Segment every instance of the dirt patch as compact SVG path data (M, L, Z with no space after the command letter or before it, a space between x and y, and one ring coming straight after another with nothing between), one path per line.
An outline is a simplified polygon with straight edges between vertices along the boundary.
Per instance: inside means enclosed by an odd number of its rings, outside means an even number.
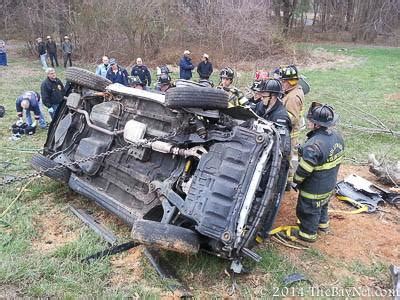
M78 238L78 231L69 229L66 225L66 220L71 217L61 211L56 209L51 209L49 206L49 209L46 213L36 217L34 220L35 226L38 230L39 234L37 238L32 241L32 248L42 253L47 253L52 251L63 245L68 243Z
M391 94L385 94L384 98L386 99L384 100L399 101L400 101L400 93L395 93Z
M112 273L110 279L110 283L112 287L118 288L128 286L133 283L136 283L143 279L143 273L144 273L142 264L143 252L143 246L139 246L131 249L122 255L112 257L111 261Z
M322 48L318 48L308 51L303 50L299 51L295 51L292 55L278 55L266 57L267 58L261 60L243 61L231 64L236 70L245 71L253 71L256 69L262 69L273 70L279 66L284 66L288 64L288 62L296 64L300 69L300 71L305 69L310 70L323 70L337 68L351 68L359 65L366 61L366 58L362 57L356 57L344 54L346 51L333 53ZM236 76L240 77L240 71Z
M0 299L13 299L23 297L23 292L22 294L21 289L14 285L6 284L0 284Z
M342 51L337 53L329 52L322 48L316 48L310 52L310 55L304 59L300 66L308 69L309 70L322 70L336 68L351 68L361 64L365 62L366 58L357 57L341 54L346 52L346 49L341 49Z
M348 262L358 260L364 263L372 263L378 260L383 262L394 263L400 261L400 226L400 211L390 206L384 206L381 211L370 214L365 213L353 215L338 213L330 213L331 232L325 235L321 235L316 243L311 245L311 247L320 251L328 256L339 260ZM297 193L293 191L285 195L281 208L274 226L287 225L292 225L296 223L295 209L297 201ZM339 177L341 178L354 173L378 184L374 175L368 172L368 167L362 166L342 166ZM344 203L340 203L336 198L332 198L330 205L331 210L349 211L353 209Z

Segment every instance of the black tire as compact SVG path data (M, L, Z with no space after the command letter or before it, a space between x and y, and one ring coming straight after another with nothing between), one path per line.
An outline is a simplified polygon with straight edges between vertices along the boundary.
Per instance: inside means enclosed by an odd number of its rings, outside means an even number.
M198 235L192 230L177 226L149 220L137 220L133 225L131 235L133 240L142 244L185 254L195 254L199 251L200 245Z
M228 103L229 95L223 90L205 87L187 86L183 87L178 87L170 89L166 92L166 106L172 108L192 108L215 109L222 109L228 107Z
M111 81L105 78L95 74L87 70L75 67L70 67L66 69L65 74L66 81L70 81L71 82L93 90L102 92L105 91L106 87L112 83Z
M35 170L40 171L41 171L58 166L60 166L60 164L52 160L45 156L40 154L37 154L33 156L31 160L31 164ZM71 174L71 172L68 168L64 167L46 172L43 174L53 179L63 182L68 182Z

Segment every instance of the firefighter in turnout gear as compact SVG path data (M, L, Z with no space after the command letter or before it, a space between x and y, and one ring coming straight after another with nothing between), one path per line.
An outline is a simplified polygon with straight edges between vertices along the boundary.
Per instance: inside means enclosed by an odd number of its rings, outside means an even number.
M300 124L304 122L302 118L304 111L303 112L304 97L304 93L301 86L299 84L299 76L297 68L293 64L281 69L280 70L280 78L282 82L283 88L285 94L283 98L283 104L286 108L291 119L293 128L291 134L292 153L291 154L291 167L289 171L288 183L292 182L295 169L298 163L298 153L297 149L299 132L302 124Z
M335 124L338 118L331 106L321 104L313 102L307 114L307 127L312 130L307 134L307 139L305 143L299 150L300 161L294 176L294 182L298 189L299 193L296 211L297 217L300 222L297 237L308 242L314 242L317 238L317 230L327 231L329 227L328 203L336 185L337 175L344 153L344 142L342 136L330 128Z
M278 178L277 186L281 187L285 186L289 168L289 162L291 150L290 139L291 125L291 121L286 109L281 102L282 93L282 86L280 81L276 79L268 79L264 80L261 80L257 87L257 91L259 94L261 100L256 104L255 111L257 115L265 119L265 120L273 122L276 129L280 136L280 142L282 158ZM263 225L256 240L260 242L266 238L268 234L268 231L272 225L271 220L266 220ZM265 191L268 176L263 176L260 183L260 187L262 191ZM271 211L271 214L276 214L279 207L279 202ZM270 174L267 169L264 174ZM280 190L275 193L284 193Z
M243 106L244 104L248 102L248 100L240 90L232 85L232 84L234 77L234 70L228 67L221 69L220 76L220 85L216 88L222 89L229 93L229 97L228 108L239 106Z

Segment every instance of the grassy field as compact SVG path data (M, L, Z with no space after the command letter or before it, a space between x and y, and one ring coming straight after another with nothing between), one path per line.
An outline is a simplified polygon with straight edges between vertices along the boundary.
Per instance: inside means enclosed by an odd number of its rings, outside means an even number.
M122 241L129 238L129 229L106 215L98 208L63 185L42 177L29 185L20 198L5 215L1 215L11 203L24 183L0 188L0 297L19 295L41 297L55 296L72 298L81 297L159 297L167 294L166 282L161 281L145 259L139 255L137 264L130 267L123 264L131 252L99 260L89 265L81 263L81 259L106 247L105 243L78 221L68 210L68 203L88 207L119 235ZM307 105L313 101L327 102L334 105L341 117L341 124L364 125L366 121L360 118L360 109L376 116L390 129L400 132L400 59L400 48L382 48L347 47L341 54L354 57L355 64L321 69L304 69L304 73L312 84L312 92L306 97ZM377 261L367 264L356 259L350 265L314 249L293 253L272 244L259 246L257 251L264 258L259 265L246 260L246 265L252 270L251 274L237 279L238 290L235 295L245 296L272 296L275 292L282 296L284 276L300 271L317 284L328 285L336 279L335 286L348 287L363 283L360 278L372 278L375 285L385 287L389 285L385 262ZM14 141L9 141L10 133L9 127L15 120L15 98L25 90L38 90L45 75L37 62L10 53L9 67L0 69L0 104L6 106L7 115L0 119L0 177L4 179L8 176L30 172L29 158L42 147L46 136L46 131L39 129L37 134ZM233 280L224 273L226 262L205 254L187 258L166 252L167 257L177 268L177 272L197 296L227 296ZM400 149L397 138L390 135L362 133L342 127L346 140L348 157L364 162L368 153L375 153L387 157L400 159ZM244 86L250 83L253 74L242 73L236 85ZM337 53L343 47L323 46L327 52ZM329 270L322 268L312 268L314 264L331 266ZM296 286L298 291L309 285L303 283ZM344 275L336 275L334 270L345 270ZM58 75L63 80L63 69L59 68ZM213 81L218 82L215 74Z

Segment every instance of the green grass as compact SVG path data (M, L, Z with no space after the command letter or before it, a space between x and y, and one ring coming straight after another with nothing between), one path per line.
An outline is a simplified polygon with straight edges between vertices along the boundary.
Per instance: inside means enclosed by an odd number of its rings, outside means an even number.
M310 81L312 86L312 91L306 98L307 102L316 101L332 104L340 115L340 124L346 124L350 123L362 126L373 127L359 117L363 114L357 108L377 117L391 129L395 131L400 131L400 101L386 99L385 95L397 94L399 98L400 88L400 73L396 71L400 68L400 48L384 48L350 47L344 54L364 59L353 67L343 67L326 70L316 70L310 71L306 69L304 73ZM373 153L391 158L400 157L400 147L395 147L400 139L390 135L380 134L371 134L359 132L345 128L339 125L344 134L347 150L347 156L361 160L365 160L368 153ZM327 50L335 52L343 47L329 46ZM370 115L369 119L376 122Z
M66 199L73 199L84 205L92 205L81 197L71 193L67 187L59 183L43 178L32 183L27 190L0 221L0 288L5 285L16 286L25 296L42 297L53 296L66 298L89 297L103 297L122 298L130 296L136 297L157 298L167 290L167 283L161 280L145 260L141 263L144 273L142 280L122 287L115 287L110 284L112 273L110 258L104 258L90 265L79 263L82 258L104 248L105 243L84 226L68 211ZM302 70L311 83L312 91L306 98L306 107L314 100L333 104L340 115L342 124L350 121L361 126L364 122L358 118L355 109L347 106L346 102L375 115L391 128L400 131L399 117L400 109L399 101L385 99L385 95L400 93L400 78L397 71L400 67L400 49L353 47L344 54L364 58L353 67L343 67L324 70ZM47 131L39 129L37 134L17 141L10 141L9 125L16 120L15 109L15 98L25 90L38 90L45 75L37 62L11 55L9 67L0 69L0 104L5 105L7 112L5 118L0 118L0 177L31 172L30 157L43 147ZM244 297L271 296L275 288L283 288L283 279L291 273L300 272L323 283L329 280L320 275L317 279L306 267L297 264L272 244L256 249L263 259L259 264L246 260L245 265L251 269L251 275L236 277L240 295ZM193 257L188 257L166 252L165 257L176 267L179 277L190 286L197 297L225 295L233 280L223 272L230 264L221 259L203 253ZM399 158L400 147L395 147L397 139L388 135L373 135L357 132L341 127L344 133L349 156L363 161L370 152ZM49 212L57 212L63 217L58 221L64 229L77 235L75 239L66 241L51 251L42 251L32 246L39 240L46 229L40 220L49 217ZM344 264L339 265L352 272L352 276L345 277L338 284L344 287L355 286L360 275L374 278L381 284L387 281L387 266L381 263L366 265L356 262L348 266ZM0 214L10 205L22 184L17 184L0 189ZM298 253L302 261L322 265L328 261L323 252L313 249ZM241 72L235 84L240 87L248 86L253 76L250 72ZM129 239L129 228L119 232L115 224L109 223L109 227L118 231L122 239ZM335 52L342 47L322 46L329 51ZM56 70L60 78L64 80L63 67ZM295 288L307 287L308 283L298 283ZM212 81L218 83L218 74L213 74ZM258 278L257 283L253 283L252 273ZM7 168L3 168L5 162L10 164ZM102 210L91 206L95 212Z

